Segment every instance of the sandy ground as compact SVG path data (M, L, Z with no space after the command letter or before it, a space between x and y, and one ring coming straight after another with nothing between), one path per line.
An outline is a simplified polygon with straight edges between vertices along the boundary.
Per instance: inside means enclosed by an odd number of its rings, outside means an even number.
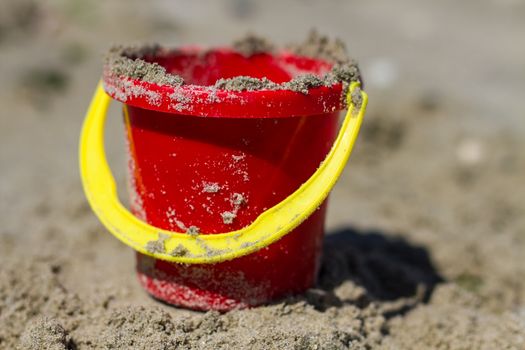
M170 349L175 348L218 349L525 349L525 122L525 45L525 2L517 0L373 1L182 1L35 1L3 0L0 7L0 349L78 349L103 348ZM154 41L175 45L183 43L224 44L250 29L283 43L303 38L312 25L326 33L342 37L361 65L370 98L369 114L352 158L331 199L325 254L319 285L304 295L263 307L223 314L186 312L157 303L142 292L134 276L134 258L132 252L105 232L83 199L77 168L77 141L83 114L101 71L101 56L111 43ZM108 130L109 158L122 185L125 166L120 114L115 106Z

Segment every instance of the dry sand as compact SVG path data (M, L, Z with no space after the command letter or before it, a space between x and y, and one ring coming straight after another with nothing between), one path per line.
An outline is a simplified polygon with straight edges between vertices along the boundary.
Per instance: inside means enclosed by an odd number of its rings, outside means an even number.
M486 0L458 2L450 0L425 4L417 0L385 1L350 6L342 2L292 2L208 1L190 6L188 2L157 2L147 9L142 1L90 2L7 0L0 3L0 126L0 349L274 349L525 349L525 185L525 136L523 98L525 75L525 48L517 44L525 32L525 5L516 1L497 2ZM287 42L305 35L315 17L319 26L344 37L351 54L361 62L371 102L364 128L348 167L331 198L326 245L319 285L303 295L263 307L223 314L190 312L166 306L147 297L135 280L133 253L106 233L87 206L80 187L76 161L77 138L84 109L101 71L102 55L113 41L127 43L134 40L221 43L249 25L267 36ZM123 133L118 109L112 108L108 131L108 154L121 186L124 182Z

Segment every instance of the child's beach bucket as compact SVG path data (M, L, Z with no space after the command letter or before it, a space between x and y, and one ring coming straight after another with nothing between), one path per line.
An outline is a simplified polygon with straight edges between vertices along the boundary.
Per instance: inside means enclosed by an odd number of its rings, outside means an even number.
M278 83L290 80L293 72L310 73L320 75L330 69L330 65L324 61L287 54L262 54L246 57L225 48L203 52L196 49L188 49L149 59L184 77L187 84L179 86L157 84L105 72L103 82L99 85L85 120L80 143L80 167L85 192L94 211L110 232L137 251L137 271L141 285L154 297L171 304L198 310L227 310L258 305L285 296L303 292L314 284L320 261L327 197L348 159L364 115L368 96L353 82L348 93L348 112L338 134L339 113L345 106L341 98L343 91L342 83L310 88L307 93L278 89L242 91L211 88L217 80L241 75L268 79ZM105 158L103 139L105 117L110 100L107 94L123 103L129 154L129 182L131 214L118 200L115 183Z

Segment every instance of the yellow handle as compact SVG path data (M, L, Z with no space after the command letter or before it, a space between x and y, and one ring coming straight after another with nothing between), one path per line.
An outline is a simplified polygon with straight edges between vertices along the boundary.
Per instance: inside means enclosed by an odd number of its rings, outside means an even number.
M298 189L284 200L261 214L252 224L239 230L226 233L190 235L185 233L177 233L157 228L138 219L123 206L118 199L116 185L105 156L104 143L104 126L110 98L104 91L100 82L86 116L81 133L79 155L81 178L86 196L93 210L105 227L120 240L141 253L163 260L180 263L192 264L215 263L233 259L256 251L278 240L298 226L318 208L334 186L348 159L358 134L365 112L367 101L367 94L359 89L359 83L352 83L348 93L348 110L339 134L326 158L312 176ZM351 96L354 92L360 94L362 102L360 106L354 106Z

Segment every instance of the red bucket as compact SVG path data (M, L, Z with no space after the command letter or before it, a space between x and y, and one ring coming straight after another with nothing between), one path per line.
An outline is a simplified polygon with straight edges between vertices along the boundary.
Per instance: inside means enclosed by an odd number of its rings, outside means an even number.
M211 88L218 79L238 76L265 77L277 83L288 81L298 74L311 73L322 77L333 66L325 61L296 56L290 53L258 54L247 58L226 48L203 52L192 49L143 57L148 62L156 62L169 72L182 76L187 84L168 88L140 80L115 75L106 69L104 76L104 86L107 93L124 104L124 113L128 139L131 206L134 215L159 228L191 234L199 232L216 233L233 231L249 225L263 212L283 200L300 186L314 173L329 151L336 136L339 112L343 107L341 100L342 84L311 88L307 94L286 90L231 91ZM318 210L292 232L276 242L254 253L228 261L212 264L180 264L159 260L137 252L137 271L141 285L154 297L170 304L198 310L227 310L257 305L285 296L303 292L314 284L319 265L326 209L326 200Z

